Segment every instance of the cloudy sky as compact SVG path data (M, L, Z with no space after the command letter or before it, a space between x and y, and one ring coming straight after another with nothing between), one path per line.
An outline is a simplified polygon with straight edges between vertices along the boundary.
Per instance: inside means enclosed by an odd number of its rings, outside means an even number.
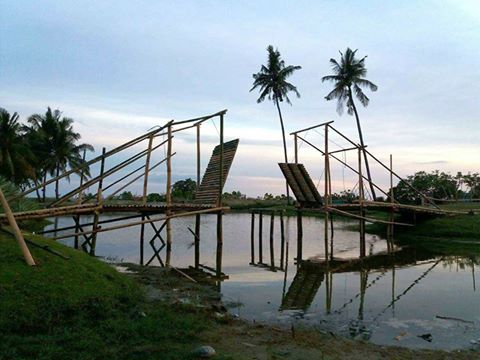
M1 0L0 6L0 105L12 112L17 111L23 119L33 113L44 112L47 106L58 108L67 116L74 118L76 130L99 151L102 146L112 147L170 119L184 119L227 109L226 139L240 137L241 143L225 190L239 190L250 195L283 192L282 179L277 163L283 159L281 136L276 110L271 102L256 104L257 93L250 93L252 75L266 59L266 48L270 43L279 49L287 64L303 66L291 79L303 96L293 99L293 106L283 105L287 132L329 120L335 120L335 127L356 139L357 135L354 119L346 114L339 116L335 111L337 104L323 100L332 85L321 82L321 77L330 73L329 60L347 47L357 49L360 56L367 55L368 78L379 86L378 92L369 94L371 101L369 107L360 110L366 142L372 152L385 161L393 154L395 167L401 175L408 175L420 170L469 171L480 172L480 4L476 1L289 1L37 1ZM176 139L174 167L178 179L195 175L193 137L187 134ZM303 144L300 151L300 158L315 179L321 177L323 159ZM337 191L354 186L357 178L340 166L335 166L332 180ZM214 144L215 128L209 121L202 131L207 136L202 153L206 162ZM388 184L386 173L373 165L373 176L381 184ZM320 133L312 131L307 134L307 139L319 145L324 141ZM154 190L162 191L161 170ZM348 154L345 160L354 164L355 154ZM289 138L291 158L293 145Z

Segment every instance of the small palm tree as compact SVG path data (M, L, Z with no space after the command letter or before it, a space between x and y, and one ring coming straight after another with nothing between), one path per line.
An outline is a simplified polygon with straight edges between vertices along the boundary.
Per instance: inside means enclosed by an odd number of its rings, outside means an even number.
M322 76L322 82L329 81L334 82L334 89L324 98L327 100L337 99L337 111L341 116L345 106L349 115L355 115L359 135L360 143L362 147L365 164L373 199L376 199L374 187L372 183L368 159L365 149L363 136L358 112L354 102L353 93L363 106L367 107L369 103L369 99L364 93L362 88L367 88L373 91L377 91L377 86L370 81L364 78L367 74L367 70L365 66L365 60L367 56L360 59L355 58L357 50L353 51L348 47L344 53L340 52L341 56L340 63L331 57L330 61L334 75Z
M288 82L287 83L287 78L291 76L295 71L301 69L301 66L285 66L285 63L279 51L274 49L272 45L267 47L268 57L267 65L262 65L260 71L253 75L254 81L250 92L259 87L260 96L257 100L257 104L263 102L266 98L273 101L277 108L281 126L283 142L285 163L288 163L288 159L285 132L283 119L279 103L285 101L291 105L291 102L288 96L288 92L294 92L299 99L300 94L295 86ZM289 199L289 189L287 183L286 187L287 195L287 199Z
M35 163L33 154L30 150L24 138L22 125L18 121L19 117L16 112L11 115L7 110L0 108L0 175L6 179L18 185L24 186L32 179L34 178L35 172L33 163Z
M73 130L73 119L60 116L63 114L58 110L52 111L49 107L44 115L33 114L28 120L31 125L31 131L36 133L38 151L44 156L41 165L43 172L43 180L46 181L47 174L57 177L68 168L76 168L83 164L82 152L85 150L92 151L94 150L92 146L88 144L84 144L76 145L77 141L82 137ZM55 198L59 199L59 178L55 183ZM89 176L88 167L83 173L85 177ZM45 185L43 191L43 200L45 200Z

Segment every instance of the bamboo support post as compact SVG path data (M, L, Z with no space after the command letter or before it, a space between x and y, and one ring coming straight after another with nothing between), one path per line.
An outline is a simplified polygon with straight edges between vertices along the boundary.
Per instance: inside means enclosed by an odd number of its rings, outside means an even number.
M274 226L275 212L273 211L271 212L270 221L270 265L271 269L275 269L274 252Z
M358 162L359 182L358 187L359 185L359 194L360 216L359 222L360 244L360 256L361 258L365 257L366 253L365 232L365 222L364 218L365 214L364 207L364 189L363 185L362 166L362 151L360 147L358 150Z
M102 158L100 166L100 173L98 185L97 196L97 201L100 205L103 201L102 189L103 183L103 179L105 164L105 157L106 149L107 148L103 147L102 152Z
M200 264L200 233L201 215L197 214L195 218L195 222L194 251L194 265L197 270ZM196 125L196 154L197 166L196 164L197 169L196 190L198 190L200 186L201 176L200 172L201 166L201 162L200 139L200 123Z
M80 174L80 181L79 186L81 189L83 185L85 168L82 168ZM78 195L77 204L81 204L83 199L83 191L81 190ZM86 156L86 149L84 149L82 159L85 164Z
M105 157L106 149L107 148L103 147L102 152L102 157L100 165L100 171L97 194L97 202L100 206L103 201L102 189L103 183L103 178L105 166ZM91 237L91 244L89 252L91 256L95 256L97 237L98 224L100 215L98 210L94 212L94 217L92 229L93 231Z
M223 245L223 212L221 209L217 214L217 240L216 263L216 275L219 280L222 276L222 267ZM220 157L219 182L218 207L222 207L222 199L223 185L224 177L223 179L224 165L224 116L223 112L220 116Z
M334 255L333 249L334 235L333 218L333 214L329 213L330 229L330 260L333 260L333 253ZM328 160L328 170L329 168L328 175L328 181L329 201L330 206L332 203L332 193L331 174L330 163Z
M281 240L281 246L280 265L280 269L283 270L284 270L284 266L285 248L285 235L284 222L283 209L280 213L280 220Z
M149 172L150 163L152 148L153 139L154 139L152 134L149 139L146 158L145 167L144 179L143 190L143 197L142 201L143 205L145 205L147 201L148 182Z
M392 207L391 206L390 217L390 222L394 223L394 210L393 205L394 207L394 201L393 178L393 157L391 153L390 155L390 203ZM391 249L393 252L393 243L394 225L392 224L389 229L389 233Z
M141 220L142 218L142 222L140 230L140 265L144 266L144 245L145 229L145 225L143 222L145 219L145 217L142 212Z
M263 212L261 211L259 211L259 228L258 232L259 240L259 262L257 263L262 264L263 262Z
M75 233L78 233L80 230L80 225L79 227L80 221L80 215L76 215L75 228ZM84 179L84 174L85 168L81 168L79 188L82 188ZM74 241L74 248L78 250L79 244L79 236L75 234ZM83 191L80 191L78 195L77 204L81 204L83 200ZM86 159L86 149L84 149L82 158L84 163Z
M21 250L23 255L26 262L29 266L35 266L36 264L27 246L24 238L21 232L15 219L12 211L7 201L1 188L0 189L0 202L3 208L8 220L8 222L12 229L13 229L14 235Z
M299 208L297 211L297 266L299 266L302 261L303 255L303 229L302 212Z
M202 215L198 214L195 217L195 222L194 243L194 265L197 270L199 268L200 260L200 232L201 216Z
M295 163L298 164L298 137L296 133L294 135L294 145L295 159Z
M166 253L167 251L166 260L166 265L169 266L170 264L172 245L172 234L171 221L169 217L171 215L172 197L172 165L171 161L172 147L172 127L171 123L168 127L167 156L167 169L166 192L166 200L167 208L166 212L167 218L166 222L167 242L167 246Z
M255 262L255 238L254 234L255 228L255 215L254 211L252 211L251 216L251 260L250 264L254 264Z
M329 183L328 179L329 175L329 165L328 142L328 126L325 126L325 132L324 139L325 137L324 162L324 203L325 207L324 230L324 244L325 260L328 261L328 257L329 253L328 245L329 216L328 207L330 203L329 196Z

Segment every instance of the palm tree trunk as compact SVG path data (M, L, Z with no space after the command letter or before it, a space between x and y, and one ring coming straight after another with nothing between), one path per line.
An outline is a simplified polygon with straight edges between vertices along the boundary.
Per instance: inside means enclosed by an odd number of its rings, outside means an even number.
M288 159L286 141L284 125L281 110L279 104L278 99L275 99L275 101L277 108L279 116L281 126L283 142L285 163L288 163ZM289 189L288 184L286 181L286 190L287 200L287 204L290 205Z
M34 181L34 185L36 188L35 193L36 191L37 201L40 202L41 202L41 197L38 186L38 181L36 176L35 175Z
M58 165L57 164L56 175L55 188L55 192L56 200L60 199L59 198L59 180L58 178L60 170L60 166Z
M362 151L364 159L367 175L372 196L374 201L376 200L376 196L374 187L372 181L367 154L365 148L362 131L360 122L357 110L353 100L352 92L350 86L349 88L349 95L350 101L352 105L356 119L357 126L360 140L360 143L362 147Z
M47 171L45 170L43 178L43 182L42 197L42 202L45 203L46 197L46 186L45 182L46 184Z

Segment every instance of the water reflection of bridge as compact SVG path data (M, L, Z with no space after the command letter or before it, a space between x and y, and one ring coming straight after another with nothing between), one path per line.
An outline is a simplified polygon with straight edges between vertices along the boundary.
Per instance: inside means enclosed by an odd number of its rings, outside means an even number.
M372 320L375 321L390 308L394 309L397 302L424 279L430 272L442 262L446 264L452 261L461 261L453 256L444 256L413 247L408 247L395 252L372 255L362 259L357 259L325 261L317 259L304 260L296 269L296 273L287 291L283 294L280 310L300 310L304 312L308 311L321 287L325 283L325 310L327 314L334 313L338 314L343 312L349 305L358 299L358 320L363 320L365 293L390 271L391 275L391 300ZM360 286L357 293L338 307L332 310L333 284L333 275L341 273L358 273ZM399 268L429 264L429 267L424 271L404 289L397 293L395 282L396 272ZM472 285L475 292L476 286L474 269L479 260L475 257L471 257L461 263L472 268ZM377 274L369 283L369 277L373 273Z

